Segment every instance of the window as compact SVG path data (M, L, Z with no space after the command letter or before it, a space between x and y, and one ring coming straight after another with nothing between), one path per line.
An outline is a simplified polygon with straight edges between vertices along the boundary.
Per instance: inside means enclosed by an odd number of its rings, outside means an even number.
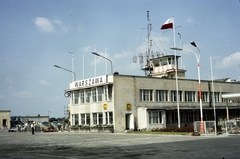
M204 102L208 102L208 92L202 92L202 101Z
M79 125L79 114L72 114L72 125Z
M103 124L103 122L102 113L93 113L93 124L96 125Z
M102 101L103 88L101 87L97 87L97 98L98 102L101 101Z
M160 62L161 66L167 65L168 64L167 59L161 59Z
M192 122L196 121L196 112L187 112L186 116L187 114L187 121L188 123L192 123Z
M86 114L86 125L90 125L90 114L88 114L90 113Z
M96 125L97 123L97 113L93 113L93 124Z
M111 100L112 100L112 85L109 85L108 88L108 99Z
M80 103L84 103L84 90L80 90Z
M90 103L91 89L86 89L85 92L85 101L86 103Z
M178 113L176 112L172 112L172 123L177 123L178 121Z
M87 125L85 123L86 119L85 118L85 114L81 114L81 125Z
M171 100L172 102L176 102L177 100L176 91L171 91ZM178 91L179 102L180 101L182 101L182 91Z
M193 91L185 91L185 102L195 102L195 92Z
M156 101L168 101L168 91L166 90L156 90Z
M106 124L110 125L108 124L113 124L113 113L111 112L105 112L106 122Z
M104 101L107 101L108 99L108 87L106 86L103 87L104 91Z
M153 101L153 90L140 90L140 101Z
M92 94L92 102L97 102L97 95L96 88L91 88Z
M88 113L86 114L81 114L81 125L90 125L90 114Z
M162 122L161 111L156 111L152 110L154 111L150 111L148 112L149 118L149 124L163 123Z
M98 124L103 124L103 114L102 113L98 113Z
M219 99L219 92L214 92L214 98L215 102L220 102ZM211 94L212 94L212 93L211 92Z
M74 104L78 104L79 100L79 91L74 91Z

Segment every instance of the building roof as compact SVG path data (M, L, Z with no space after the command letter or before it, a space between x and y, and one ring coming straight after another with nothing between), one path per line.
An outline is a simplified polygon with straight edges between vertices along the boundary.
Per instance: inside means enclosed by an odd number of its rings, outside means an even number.
M11 112L11 110L0 110L0 112Z

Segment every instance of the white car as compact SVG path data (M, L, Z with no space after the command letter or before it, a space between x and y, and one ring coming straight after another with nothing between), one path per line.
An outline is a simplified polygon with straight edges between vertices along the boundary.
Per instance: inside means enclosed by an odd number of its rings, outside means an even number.
M17 132L18 131L18 127L12 127L11 130L10 128L8 132Z

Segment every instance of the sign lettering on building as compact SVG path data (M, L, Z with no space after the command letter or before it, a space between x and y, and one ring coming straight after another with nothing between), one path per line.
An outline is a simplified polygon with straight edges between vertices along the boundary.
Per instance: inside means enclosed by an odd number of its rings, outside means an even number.
M70 89L77 88L85 87L89 87L98 85L106 83L106 76L98 76L100 77L96 77L82 80L72 82L70 85Z

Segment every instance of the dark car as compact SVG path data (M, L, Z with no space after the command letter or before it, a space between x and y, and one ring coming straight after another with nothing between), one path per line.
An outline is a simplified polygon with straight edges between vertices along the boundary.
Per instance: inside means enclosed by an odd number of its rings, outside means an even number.
M42 125L47 126L49 126L49 122L42 122Z

